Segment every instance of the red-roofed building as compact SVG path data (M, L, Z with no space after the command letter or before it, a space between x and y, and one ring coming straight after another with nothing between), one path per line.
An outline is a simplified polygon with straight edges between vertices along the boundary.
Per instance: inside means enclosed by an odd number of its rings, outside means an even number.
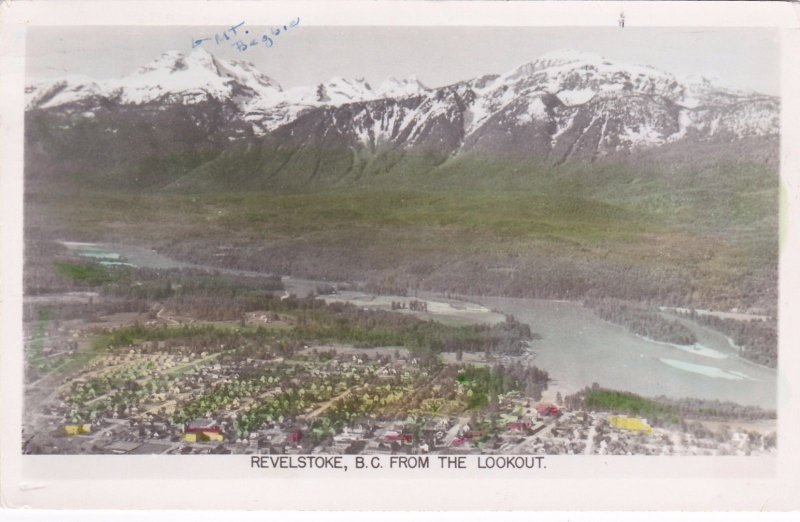
M508 422L506 426L507 430L512 431L524 431L531 428L532 424L530 420L524 420L520 421L516 421Z
M384 434L384 442L390 442L413 443L414 438L413 434L407 433L399 433L391 431Z
M552 404L537 404L536 407L537 413L542 416L556 416L560 413L559 409L556 405Z
M451 443L451 446L457 447L462 445L467 441L467 437L455 437Z

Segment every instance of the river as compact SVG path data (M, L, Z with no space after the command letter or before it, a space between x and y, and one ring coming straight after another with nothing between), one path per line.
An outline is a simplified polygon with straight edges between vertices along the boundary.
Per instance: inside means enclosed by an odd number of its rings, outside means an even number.
M574 391L597 382L601 386L649 396L691 397L724 400L771 409L776 407L776 371L741 359L724 335L689 321L683 321L694 331L699 345L690 347L654 342L630 333L626 328L604 321L578 303L565 301L498 297L470 297L459 299L446 299L441 295L427 292L420 296L431 303L430 310L443 310L443 317L454 317L461 313L470 320L484 319L488 322L496 322L498 315L490 310L515 316L542 337L530 343L535 356L534 363L549 372L557 387L565 391ZM239 275L257 276L265 275L254 272L205 266L176 261L149 249L128 245L104 245L64 243L79 254L116 264L122 260L135 266L160 269L177 268L198 268ZM284 276L283 281L288 292L304 296L326 282ZM368 296L362 293L350 292L326 299L351 301L361 306L373 302L383 306L396 296Z
M595 382L605 387L628 391L647 396L691 397L724 400L771 409L776 405L776 371L739 358L725 336L696 324L688 324L698 339L699 346L695 348L677 346L650 341L631 333L624 327L604 321L578 303L547 300L487 297L474 299L480 304L513 315L541 335L542 339L532 342L532 348L536 354L535 364L546 370L568 390L590 385Z

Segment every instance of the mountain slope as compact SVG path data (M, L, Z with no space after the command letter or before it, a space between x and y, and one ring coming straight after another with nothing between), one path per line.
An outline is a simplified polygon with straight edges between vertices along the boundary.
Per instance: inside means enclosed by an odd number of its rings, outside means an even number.
M317 85L286 90L248 62L219 60L200 48L189 54L168 52L121 80L96 81L76 77L28 86L28 157L33 177L139 189L210 190L243 188L284 189L370 183L394 177L434 178L466 158L497 158L493 175L502 173L503 165L540 164L546 167L603 161L634 164L644 152L684 141L689 151L699 143L728 144L731 154L737 155L737 144L745 139L774 143L779 129L779 100L774 97L722 87L705 78L681 79L653 68L616 63L593 54L573 51L554 51L501 75L490 75L431 90L415 79L389 79L374 90L366 80L335 78ZM773 148L764 159L774 165ZM682 162L690 169L693 157Z

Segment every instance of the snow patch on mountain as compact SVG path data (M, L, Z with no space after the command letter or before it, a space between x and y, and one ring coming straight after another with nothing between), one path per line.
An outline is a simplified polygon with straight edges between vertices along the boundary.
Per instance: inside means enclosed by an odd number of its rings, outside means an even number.
M221 72L214 57L201 48L187 55L174 51L163 53L160 57L120 80L107 82L108 89L119 94L119 98L123 103L134 104L142 104L165 98L173 98L177 101L189 104L198 103L209 98L223 99L232 96L232 79Z
M584 104L591 100L597 93L591 89L572 89L570 90L563 90L558 92L557 95L561 102L568 106Z
M263 106L269 106L276 105L284 101L282 94L283 90L280 85L257 69L251 62L240 60L232 61L217 61L218 70L233 80L240 85L252 91Z
M627 144L633 148L639 148L663 144L666 138L661 130L649 123L624 128L620 136L620 141Z
M526 104L525 109L519 116L519 121L530 123L534 121L543 119L548 116L547 107L540 97L536 97Z
M92 97L105 95L105 91L101 85L90 77L79 75L70 75L54 80L40 80L32 83L26 87L26 107L29 108L37 106L45 109L78 102Z
M555 145L561 136L573 128L577 112L573 110L570 114L561 116L556 118L556 124L555 131L551 137L551 146Z
M430 91L430 89L420 82L415 75L404 79L399 79L392 77L382 83L374 93L381 98L403 98L422 95Z
M552 147L567 155L581 146L597 148L586 158L614 151L653 146L691 136L702 139L717 136L742 138L778 133L779 99L723 86L708 77L680 78L649 66L622 64L593 53L568 50L552 51L501 75L492 74L432 90L413 77L402 79L390 78L374 89L365 79L334 78L314 85L285 89L247 61L218 59L200 47L189 53L169 51L120 80L97 81L81 76L35 83L26 88L27 106L90 114L103 100L135 106L150 103L196 105L215 100L234 108L227 117L248 123L256 135L263 135L291 122L311 111L358 103L350 122L343 121L349 112L338 113L335 126L350 126L347 133L365 145L372 146L400 139L409 147L437 131L432 140L457 144L458 150L479 139L482 133L491 132L496 137L481 143L500 143L513 127L531 126L529 134L540 145L549 139ZM452 122L459 126L456 137L451 127L444 128Z
M324 84L325 94L333 104L340 104L369 99L375 95L371 87L364 78L352 79L348 79L336 77Z
M625 64L611 61L597 54L570 50L558 50L543 55L532 62L520 66L497 79L495 83L510 84L519 90L527 86L553 93L564 93L567 98L571 95L586 97L590 91L596 95L607 93L632 92L671 97L675 95L679 86L675 76L648 66ZM579 98L573 103L563 100L567 104L582 103Z

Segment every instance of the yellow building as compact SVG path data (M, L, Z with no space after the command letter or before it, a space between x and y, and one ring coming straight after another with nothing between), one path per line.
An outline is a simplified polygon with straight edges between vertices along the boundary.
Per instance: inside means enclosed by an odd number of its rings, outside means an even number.
M635 431L645 433L650 436L653 430L651 426L648 425L646 421L642 419L623 416L609 416L609 424L613 427L630 431Z
M86 434L91 433L91 424L74 424L70 425L65 425L64 430L66 435L71 436Z
M223 435L220 433L212 431L208 431L210 432L203 432L203 434L207 440L217 442L222 442L224 439Z
M194 431L190 432L185 432L183 435L183 440L186 442L204 442L208 441L217 442L221 442L225 439L222 434L216 431Z

